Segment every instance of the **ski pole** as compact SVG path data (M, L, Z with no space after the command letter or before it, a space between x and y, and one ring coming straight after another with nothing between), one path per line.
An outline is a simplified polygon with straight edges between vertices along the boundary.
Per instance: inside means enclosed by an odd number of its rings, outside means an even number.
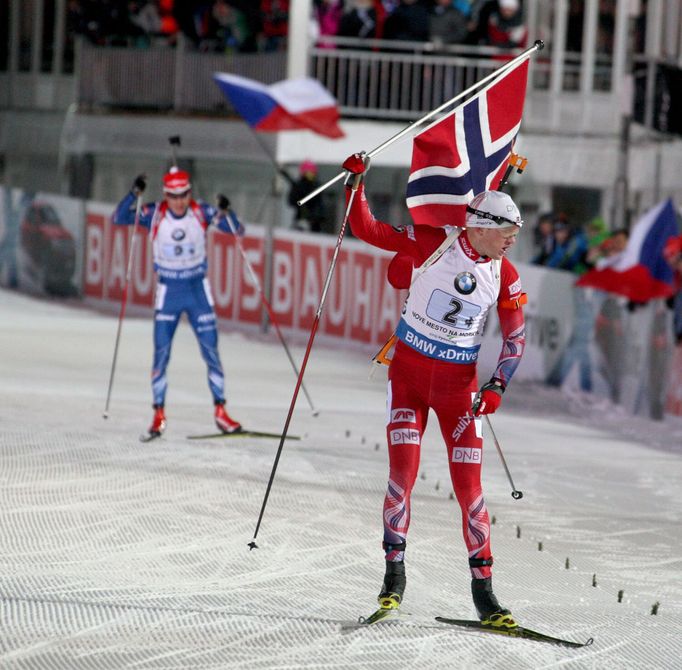
M234 225L233 214L232 210L228 207L225 218L234 237L239 251L251 279L259 294L261 301L267 312L270 320L285 351L291 365L297 377L301 374L298 369L278 324L271 306L265 296L264 292L256 274L247 256L237 232L236 226ZM319 416L319 411L315 407L305 386L301 381L301 387L306 397L312 411L313 416Z
M440 113L462 98L493 79L499 76L504 72L511 69L524 60L529 58L535 52L541 51L544 47L544 41L536 40L533 45L507 63L501 66L478 82L409 125L375 148L365 154L371 159L400 139ZM345 177L346 171L340 173L320 186L297 202L299 206L304 204L341 179Z
M301 366L282 433L259 515L252 541L248 545L251 550L258 547L256 540L270 493L281 454L295 406L298 394L316 333L320 320L326 297L338 258L355 195L363 177L362 173L355 176L343 219L323 288L320 300L311 329L303 360Z
M103 418L107 419L109 415L108 412L113 384L123 320L125 315L128 293L132 272L132 266L137 229L138 229L142 200L142 192L137 195L136 209L132 235L128 257L126 274L120 309L113 357L112 362Z
M177 158L176 147L180 147L181 143L181 139L179 135L169 136L168 140L171 146L171 149L173 161L173 166L176 167L178 166Z
M485 417L489 428L493 437L494 443L496 447L512 489L511 495L516 500L523 498L523 492L516 489L504 456L502 450L491 423L489 416L486 413Z

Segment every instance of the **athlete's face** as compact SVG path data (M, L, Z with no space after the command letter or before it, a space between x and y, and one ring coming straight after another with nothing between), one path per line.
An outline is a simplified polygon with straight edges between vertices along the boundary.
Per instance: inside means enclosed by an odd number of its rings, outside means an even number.
M184 215L189 205L191 197L191 191L187 191L182 194L176 194L166 193L165 196L169 208L174 215L180 217Z
M510 226L502 228L468 228L468 235L471 243L474 248L480 254L495 260L499 260L506 255L515 242L520 229L518 226Z

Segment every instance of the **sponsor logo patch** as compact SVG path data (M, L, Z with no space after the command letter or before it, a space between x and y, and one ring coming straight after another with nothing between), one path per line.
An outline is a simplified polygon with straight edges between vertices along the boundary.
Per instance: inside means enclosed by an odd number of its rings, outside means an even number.
M459 419L459 421L452 435L455 441L459 440L468 426L472 420L472 417L468 416L464 416Z
M453 449L452 458L452 462L466 463L481 464L481 457L482 451L478 448L464 448L458 447Z
M464 271L458 274L454 281L454 288L460 293L466 295L471 294L476 288L477 283L475 277L469 272Z
M400 408L396 409L391 409L391 423L398 422L405 422L416 423L416 415L414 410L407 408Z
M393 429L390 433L390 440L392 445L401 444L420 444L420 433L416 430L404 428L405 429Z

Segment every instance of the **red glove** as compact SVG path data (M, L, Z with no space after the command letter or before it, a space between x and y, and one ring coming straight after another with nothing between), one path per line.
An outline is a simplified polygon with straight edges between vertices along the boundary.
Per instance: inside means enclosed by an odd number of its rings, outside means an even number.
M472 405L472 409L474 416L480 416L486 414L492 414L498 409L501 403L504 387L500 381L492 378L488 383L484 384L476 396Z
M363 174L367 170L366 157L364 153L355 153L350 156L342 163L342 168L353 174Z

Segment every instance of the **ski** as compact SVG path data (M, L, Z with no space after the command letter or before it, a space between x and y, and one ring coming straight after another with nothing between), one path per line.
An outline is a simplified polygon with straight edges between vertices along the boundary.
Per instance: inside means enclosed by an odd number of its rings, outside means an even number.
M275 433L242 429L231 433L224 433L222 432L198 435L190 435L186 438L192 440L241 437L255 437L277 439L281 439L282 435L278 433ZM301 440L300 436L287 434L286 439L291 440Z
M446 624L474 629L481 632L486 632L544 642L552 644L575 648L579 648L591 645L593 642L593 637L584 642L577 642L563 639L547 635L521 626L517 626L513 628L498 628L488 625L484 625L481 621L473 620L469 620L453 619L437 616L436 621Z
M147 443L161 437L161 433L146 433L148 434L143 434L139 436L139 438L140 442Z
M367 617L361 617L357 620L359 625L370 625L375 624L381 621L394 621L399 619L400 615L398 609L392 609L380 608Z

